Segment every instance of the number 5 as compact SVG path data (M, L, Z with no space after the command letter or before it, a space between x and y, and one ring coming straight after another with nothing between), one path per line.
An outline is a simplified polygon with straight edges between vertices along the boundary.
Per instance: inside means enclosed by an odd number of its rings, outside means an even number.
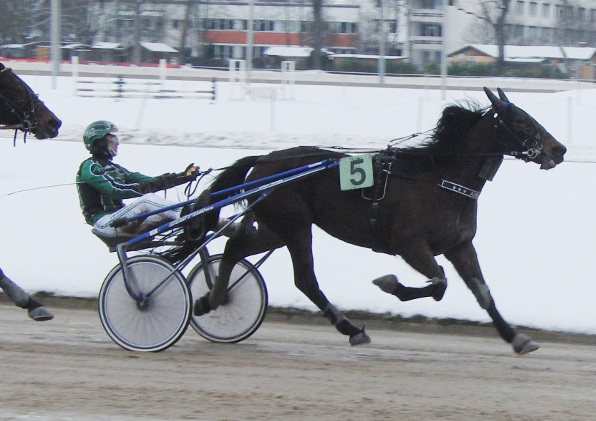
M363 184L366 180L366 174L365 170L361 166L364 161L362 158L356 158L350 162L350 173L352 176L350 179L351 184L355 186L359 186Z

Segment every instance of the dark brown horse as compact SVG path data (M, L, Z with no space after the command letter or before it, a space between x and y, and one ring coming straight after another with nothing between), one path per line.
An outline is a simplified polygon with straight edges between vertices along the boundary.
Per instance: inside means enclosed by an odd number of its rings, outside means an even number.
M44 104L25 82L11 71L11 69L6 67L0 62L0 124L5 126L1 128L20 130L26 133L31 132L39 139L53 138L58 135L58 131L62 123Z
M539 348L531 338L514 330L500 315L482 274L472 241L477 229L477 199L486 181L493 178L505 154L536 163L543 169L550 169L562 162L567 149L529 115L509 101L499 88L499 98L484 88L492 106L487 109L469 106L450 106L445 109L430 139L421 147L391 148L377 156L382 174L368 191L340 190L340 175L336 167L289 184L281 185L253 208L259 230L228 239L216 282L210 293L195 302L195 315L201 315L225 303L227 287L231 269L241 258L287 245L293 263L295 284L354 345L371 341L364 330L354 325L330 303L319 288L313 269L311 225L315 224L331 235L346 242L392 255L399 255L411 266L429 279L429 284L421 289L403 286L394 275L387 275L372 281L382 290L404 301L425 297L441 300L447 286L444 271L434 258L442 254L453 264L458 273L474 294L480 306L488 312L500 336L521 355ZM301 147L274 152L265 156L244 158L220 174L212 186L212 191L219 191L242 183L251 168L247 181L255 180L310 163L330 158L335 161L347 155L311 147Z
M33 133L38 139L52 138L58 135L58 130L62 123L43 103L25 82L17 76L11 70L0 63L0 124L2 129L15 129L15 138L17 130L23 131L25 135L29 132ZM18 306L28 310L28 314L34 320L41 321L53 319L53 315L40 303L7 277L0 268L0 286L11 300Z

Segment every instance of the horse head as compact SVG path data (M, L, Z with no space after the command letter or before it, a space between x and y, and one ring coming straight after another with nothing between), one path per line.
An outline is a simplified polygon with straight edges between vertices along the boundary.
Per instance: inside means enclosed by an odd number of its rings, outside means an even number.
M567 148L559 142L532 117L527 113L510 102L502 90L498 88L498 99L486 86L484 90L492 104L493 117L496 121L497 143L501 152L523 160L527 162L531 161L540 164L542 169L550 169L563 162Z
M6 67L0 63L0 123L7 127L33 133L38 139L55 138L62 123L51 110L48 109L44 104L25 82L13 73L11 69Z

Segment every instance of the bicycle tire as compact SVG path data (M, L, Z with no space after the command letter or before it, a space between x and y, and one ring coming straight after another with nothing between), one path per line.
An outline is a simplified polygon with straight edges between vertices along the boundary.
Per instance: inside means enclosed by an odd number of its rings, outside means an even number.
M101 323L112 340L122 348L133 351L156 352L169 348L184 334L190 321L192 302L190 291L182 274L162 258L151 256L137 256L126 260L135 283L133 287L137 293L140 291L147 292L153 289L171 273L167 281L162 285L148 298L146 306L142 306L130 295L125 286L122 266L118 265L112 269L105 279L99 294L98 306Z
M243 258L233 269L230 279L227 302L206 314L201 316L191 316L190 324L197 333L209 341L221 343L236 343L245 340L258 330L265 317L268 304L268 292L262 276L256 267ZM210 289L204 271L204 263L200 262L191 271L187 279L192 296L196 299L205 295ZM222 254L209 256L207 261L213 277L217 272ZM235 282L246 273L239 283Z

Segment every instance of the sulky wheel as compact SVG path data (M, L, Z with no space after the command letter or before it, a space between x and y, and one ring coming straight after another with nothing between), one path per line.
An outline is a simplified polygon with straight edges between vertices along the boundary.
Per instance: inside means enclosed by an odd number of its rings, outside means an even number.
M184 333L188 326L192 307L191 296L183 275L162 258L148 256L138 256L127 260L131 280L127 275L128 289L124 281L122 265L115 266L107 276L100 290L98 303L101 322L108 335L119 345L127 350L138 351L161 351L173 345Z
M228 294L226 302L208 313L200 316L192 316L190 323L196 332L204 338L214 342L231 343L239 342L248 338L259 328L265 316L268 303L268 298L266 286L261 275L254 265L243 259L234 268L231 274L228 289ZM207 258L209 273L205 274L205 265L203 261L193 268L188 277L189 287L194 298L202 297L211 289L212 281L216 276L222 255L218 254Z

